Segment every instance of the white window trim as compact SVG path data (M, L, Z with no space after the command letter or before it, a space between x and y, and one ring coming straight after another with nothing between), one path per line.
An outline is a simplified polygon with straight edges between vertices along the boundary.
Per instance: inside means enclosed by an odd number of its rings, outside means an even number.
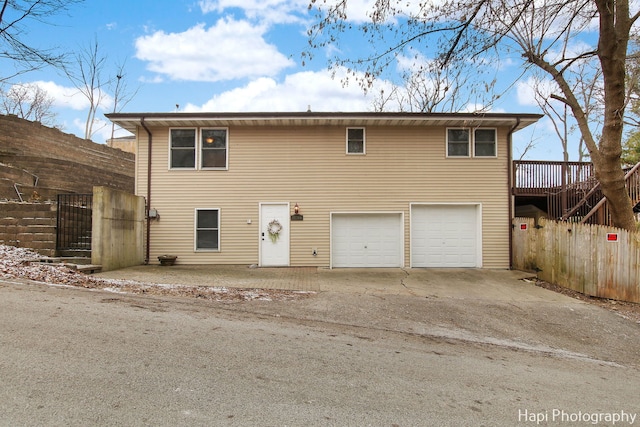
M199 131L197 127L171 127L168 131L168 151L167 160L168 170L175 171L181 171L179 170L189 171L198 170L198 135ZM195 131L195 156L194 167L188 167L190 168L182 167L172 167L171 161L172 159L172 130L189 130L192 129Z
M229 127L171 127L168 131L168 141L167 166L169 171L176 171L215 170L229 170L230 136ZM226 150L225 167L202 167L202 146L203 144L201 136L202 130L226 130ZM171 134L172 130L191 130L191 129L195 131L195 166L187 168L177 167L172 167L171 161L172 145Z
M497 128L485 127L476 127L478 128L473 128L473 156L479 158L497 158L498 156L498 133ZM475 152L476 147L475 140L475 134L476 130L493 130L494 132L494 140L495 154L490 156L477 155Z
M460 159L467 158L472 158L472 133L470 128L466 127L447 127L445 130L445 157L448 158ZM448 140L450 130L465 130L469 131L469 136L467 144L469 144L468 151L468 155L464 156L453 155L449 155L449 138Z
M345 133L345 151L347 155L360 156L366 155L366 128L364 127L350 126L352 127L347 127ZM360 152L355 153L349 152L349 130L351 130L352 129L361 129L363 132L363 150L360 154Z
M201 208L194 208L194 235L194 252L221 252L221 231L220 227L221 221L221 208L211 207L206 208L205 207ZM197 238L198 226L198 211L202 210L209 210L207 211L217 210L218 214L218 222L217 226L218 236L218 249L200 248L197 247L198 242Z
M198 151L198 154L200 158L197 164L200 170L228 170L229 162L229 127L202 127L198 129L197 139L200 139ZM225 167L202 167L202 151L205 142L201 141L202 137L202 130L224 130L226 135L225 146Z
M475 127L471 128L467 127L447 127L445 130L445 157L453 159L465 159L470 158L489 159L498 158L498 133L497 128L489 127ZM469 151L468 149L469 154L466 156L461 156L449 155L448 145L449 143L448 138L449 134L449 130L469 130ZM495 155L489 156L476 155L475 150L475 130L493 130L494 132L495 138L494 142L495 146Z

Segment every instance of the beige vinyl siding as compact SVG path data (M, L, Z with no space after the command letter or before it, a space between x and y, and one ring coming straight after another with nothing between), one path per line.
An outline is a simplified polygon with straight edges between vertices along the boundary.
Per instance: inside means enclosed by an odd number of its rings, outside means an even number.
M345 148L345 126L274 127L270 126L230 126L229 131L228 170L168 170L168 128L151 128L153 136L151 207L159 210L160 220L151 222L151 262L155 262L157 256L168 253L178 255L178 262L198 264L253 264L259 261L259 202L289 202L292 208L297 202L304 220L290 222L290 266L328 266L330 262L330 212L404 212L404 265L409 266L410 246L409 203L458 202L480 203L482 207L483 268L507 268L509 264L508 235L510 231L506 129L498 129L497 158L446 158L446 127L366 127L366 155L347 155ZM194 212L195 208L220 208L220 252L194 252ZM147 195L147 134L140 128L137 161L137 193ZM312 256L312 248L317 248L318 256Z

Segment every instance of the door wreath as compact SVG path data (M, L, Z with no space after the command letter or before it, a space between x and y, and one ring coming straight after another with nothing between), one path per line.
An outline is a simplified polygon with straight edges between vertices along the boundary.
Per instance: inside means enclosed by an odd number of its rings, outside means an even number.
M270 240L274 243L278 240L280 232L282 231L283 227L280 222L276 219L275 219L269 223L267 229L269 236Z

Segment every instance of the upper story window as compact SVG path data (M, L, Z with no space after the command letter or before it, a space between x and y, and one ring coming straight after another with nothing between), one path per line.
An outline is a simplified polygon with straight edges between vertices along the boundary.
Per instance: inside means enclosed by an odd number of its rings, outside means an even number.
M365 128L347 128L347 154L365 154Z
M199 129L193 128L176 128L170 129L169 142L170 149L169 164L170 169L228 169L228 130L225 128L203 128Z
M474 156L479 157L496 157L496 129L476 129L474 133Z
M447 157L497 157L497 141L495 129L479 128L473 130L461 128L459 129L447 129Z
M195 169L196 161L196 129L170 129L170 168L175 169Z
M447 157L469 157L470 155L469 129L447 129Z
M201 129L201 168L206 169L227 169L227 129Z

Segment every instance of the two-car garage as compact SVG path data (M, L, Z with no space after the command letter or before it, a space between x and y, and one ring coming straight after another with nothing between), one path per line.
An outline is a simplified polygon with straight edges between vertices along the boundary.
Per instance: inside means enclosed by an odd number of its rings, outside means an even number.
M410 204L410 267L482 267L481 246L481 210L479 204ZM331 267L404 267L404 214L400 212L368 212L366 213L331 213Z

